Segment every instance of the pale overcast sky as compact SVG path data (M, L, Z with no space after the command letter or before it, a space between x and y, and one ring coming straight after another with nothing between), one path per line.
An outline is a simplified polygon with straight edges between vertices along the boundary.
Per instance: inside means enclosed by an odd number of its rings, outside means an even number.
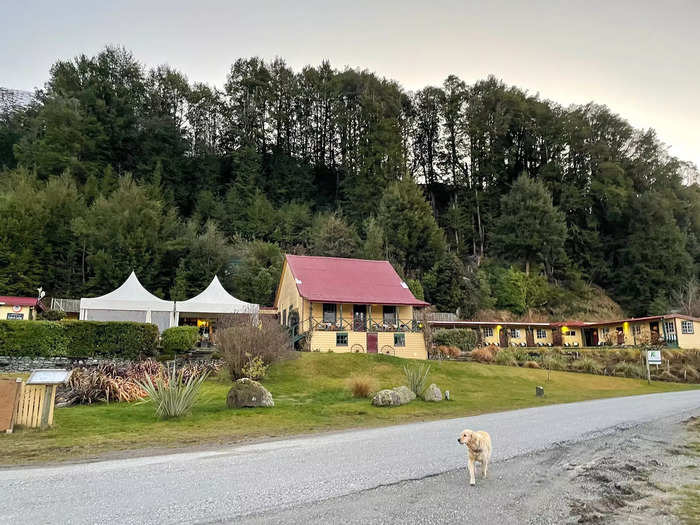
M638 127L654 127L673 154L700 165L700 108L698 90L700 75L700 0L631 1L561 0L421 1L417 0L377 1L210 1L196 0L83 2L73 1L0 0L0 86L28 90L43 86L52 62L82 53L95 54L106 44L122 44L147 66L167 63L183 71L190 79L222 86L230 64L238 57L258 56L269 59L280 55L295 69L327 59L338 69L346 66L366 68L396 80L409 90L440 83L452 72L470 84L490 74L564 105L593 101L606 104Z

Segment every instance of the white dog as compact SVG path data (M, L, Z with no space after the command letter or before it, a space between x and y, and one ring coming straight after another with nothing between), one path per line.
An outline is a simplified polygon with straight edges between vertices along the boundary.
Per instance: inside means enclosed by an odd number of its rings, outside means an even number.
M457 443L466 445L468 450L468 468L470 476L470 485L475 485L475 461L481 462L484 479L487 475L488 469L488 464L490 460L492 451L492 445L490 435L484 431L473 431L466 428L460 435Z

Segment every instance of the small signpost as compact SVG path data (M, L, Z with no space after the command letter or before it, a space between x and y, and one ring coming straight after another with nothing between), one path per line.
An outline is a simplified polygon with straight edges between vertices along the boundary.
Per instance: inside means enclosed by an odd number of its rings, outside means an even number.
M650 384L650 364L658 365L662 363L662 357L661 350L647 350L646 362L647 376L647 380Z
M23 388L21 400L17 409L15 424L31 428L38 428L45 429L52 426L53 420L56 391L58 385L67 382L72 372L60 369L38 369L33 371Z

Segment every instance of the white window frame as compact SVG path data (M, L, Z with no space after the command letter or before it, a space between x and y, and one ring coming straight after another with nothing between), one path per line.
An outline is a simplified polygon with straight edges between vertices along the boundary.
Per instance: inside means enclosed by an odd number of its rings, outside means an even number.
M682 334L694 334L694 325L693 321L686 320L682 320L681 322Z
M634 335L641 335L641 325L637 325L639 324L635 325L632 325L632 331Z
M538 328L536 331L536 335L537 339L546 339L546 330L541 328Z
M675 323L672 321L664 321L664 331L669 334L675 334Z
M511 338L520 338L520 329L514 328L510 328L510 334L509 334Z
M484 327L483 330L484 337L493 337L494 334L493 327Z

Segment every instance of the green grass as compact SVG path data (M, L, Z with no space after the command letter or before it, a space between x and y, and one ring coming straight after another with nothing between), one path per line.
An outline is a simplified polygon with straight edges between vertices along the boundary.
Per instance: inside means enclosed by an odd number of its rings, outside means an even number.
M549 404L600 398L690 389L692 385L657 382L647 385L645 381L565 372L552 372L550 382L546 381L547 371L461 362L432 362L428 383L436 383L442 390L449 389L453 400L439 403L429 403L417 400L407 405L391 408L372 407L369 400L353 398L347 388L347 379L353 374L366 374L375 378L379 388L388 388L404 384L403 366L408 361L382 355L302 353L298 359L274 365L264 383L275 399L275 407L267 409L226 409L225 400L231 382L221 377L204 382L201 398L190 415L179 419L157 420L150 405L118 403L68 407L55 410L55 427L47 431L21 431L8 435L0 435L0 464L18 464L38 461L93 458L112 451L225 443L355 427L367 427L461 416ZM545 385L545 398L535 398L535 385Z

